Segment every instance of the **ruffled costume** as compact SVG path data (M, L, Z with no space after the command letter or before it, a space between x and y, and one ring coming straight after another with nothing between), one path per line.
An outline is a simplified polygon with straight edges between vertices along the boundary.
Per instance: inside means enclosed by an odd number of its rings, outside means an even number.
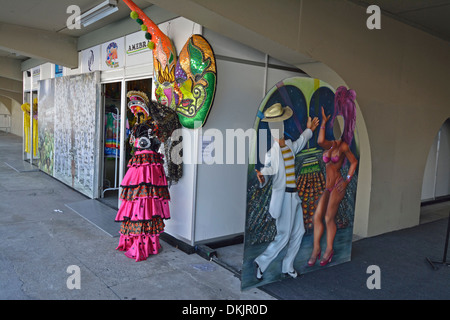
M131 99L129 107L138 118L137 124L133 127L130 142L135 148L135 153L128 163L128 169L121 183L122 190L120 196L121 204L114 221L121 222L119 245L116 249L124 252L126 256L137 261L145 260L152 254L157 254L161 248L159 236L164 230L164 220L171 218L169 206L170 195L164 167L164 156L157 152L160 145L158 137L158 126L150 119L147 106L149 102L144 93L133 91L127 96ZM139 121L142 114L144 115L144 121Z
M126 256L137 261L146 260L150 254L157 254L161 246L159 240L160 233L164 231L164 220L170 218L170 212L169 205L170 195L163 165L163 156L155 151L147 150L137 151L128 164L128 170L123 179L121 184L122 190L120 197L121 201L121 205L116 216L115 220L122 223L120 231L120 237L117 249L125 252Z

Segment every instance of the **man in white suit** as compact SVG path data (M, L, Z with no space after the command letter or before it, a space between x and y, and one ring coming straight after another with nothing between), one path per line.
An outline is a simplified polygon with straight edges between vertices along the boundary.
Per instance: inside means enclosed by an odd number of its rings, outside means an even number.
M274 239L268 246L264 252L255 259L256 267L256 276L259 281L263 278L263 273L280 252L287 244L287 251L282 263L282 273L287 274L294 278L298 276L293 266L295 258L299 250L303 236L305 232L300 198L299 198L296 186L295 167L295 155L301 151L312 136L319 123L317 116L312 120L308 116L307 128L296 141L284 140L284 128L283 121L289 118L293 115L292 109L287 106L283 108L278 102L266 110L262 121L269 122L269 127L272 135L275 141L272 147L266 155L264 166L260 171L256 170L257 176L262 188L271 176L273 180L272 187L272 194L269 209L269 213L276 221L277 234Z

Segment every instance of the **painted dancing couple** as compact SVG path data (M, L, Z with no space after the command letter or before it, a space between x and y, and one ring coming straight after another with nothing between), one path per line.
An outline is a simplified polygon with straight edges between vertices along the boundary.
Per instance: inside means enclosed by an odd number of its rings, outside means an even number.
M303 236L305 232L301 202L296 185L295 166L295 157L305 146L312 137L315 130L319 125L319 119L308 117L307 128L296 141L285 140L283 121L288 119L294 114L289 106L283 107L277 102L265 111L263 121L268 122L270 131L274 140L273 146L266 154L264 166L260 171L255 169L261 188L265 186L270 178L272 179L272 193L269 208L269 213L276 221L277 234L274 239L267 247L264 252L255 259L256 273L256 279L263 280L263 274L283 249L287 247L286 253L282 261L282 273L295 278L299 275L294 268L294 260L300 248ZM344 119L344 129L340 139L330 141L325 138L326 125L332 115L326 115L322 106L322 120L318 137L318 145L324 149L323 158L326 168L326 188L320 199L313 218L314 232L314 243L312 253L307 265L312 267L321 256L320 242L326 226L326 249L319 263L322 267L331 262L334 253L333 244L337 229L335 219L339 204L345 195L347 186L355 172L358 161L350 150L356 120L355 91L340 87L336 90L335 99L335 111L332 121L333 123L337 115L342 115ZM346 159L350 164L347 177L343 178L340 171Z

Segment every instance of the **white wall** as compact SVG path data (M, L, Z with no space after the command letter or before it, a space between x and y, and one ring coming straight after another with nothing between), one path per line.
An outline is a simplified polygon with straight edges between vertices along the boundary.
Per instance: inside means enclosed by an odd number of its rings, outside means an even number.
M213 135L212 129L218 129L224 137L227 129L246 129L253 128L258 108L265 94L264 89L268 90L284 78L301 75L300 73L270 68L265 76L265 54L222 36L205 28L203 35L211 45L216 56L217 74L217 89L215 99L207 121L202 130L205 137ZM224 164L198 164L195 229L195 242L205 242L232 237L244 233L247 199L248 148L244 164L226 164L225 151L223 158ZM280 62L269 59L269 64L287 66ZM226 145L225 139L222 144Z

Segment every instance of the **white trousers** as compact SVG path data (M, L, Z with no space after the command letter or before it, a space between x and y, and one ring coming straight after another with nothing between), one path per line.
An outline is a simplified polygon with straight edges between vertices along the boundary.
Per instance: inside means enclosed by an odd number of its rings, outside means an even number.
M259 266L262 272L264 272L270 264L278 255L287 244L287 251L282 263L282 272L285 273L294 271L294 260L299 250L303 236L305 232L303 218L303 213L301 207L301 202L296 193L289 193L285 192L283 202L282 211L276 222L277 233L274 239L268 246L263 253L256 258L255 261Z

